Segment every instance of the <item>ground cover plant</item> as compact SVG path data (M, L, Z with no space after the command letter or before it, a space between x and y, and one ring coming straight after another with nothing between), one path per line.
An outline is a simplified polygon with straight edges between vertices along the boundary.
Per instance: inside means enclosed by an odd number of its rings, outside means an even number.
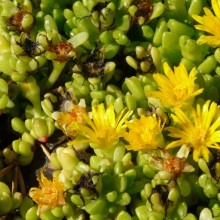
M25 220L82 220L86 219L97 220L111 219L122 220L167 220L220 219L220 105L220 0L214 0L50 0L0 0L0 219Z

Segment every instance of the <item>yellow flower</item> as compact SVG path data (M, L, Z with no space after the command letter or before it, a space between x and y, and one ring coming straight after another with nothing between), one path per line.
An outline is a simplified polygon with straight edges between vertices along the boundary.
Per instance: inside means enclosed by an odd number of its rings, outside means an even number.
M193 149L193 158L196 162L201 156L207 161L209 161L210 152L208 148L213 148L220 149L219 143L220 141L220 118L218 115L218 107L216 103L208 100L202 107L198 104L196 109L192 108L190 112L189 111L191 117L188 117L182 110L178 109L171 116L173 120L177 127L172 126L165 128L170 132L169 136L175 138L179 139L170 143L165 147L168 149L177 147L186 144L188 147Z
M74 144L81 143L90 143L93 148L101 149L110 148L114 147L118 142L120 137L122 137L125 131L126 127L125 121L128 119L132 112L128 111L125 115L125 109L116 116L113 105L109 105L105 111L104 104L100 104L92 107L92 118L89 117L88 114L83 114L86 122L85 124L78 124L76 129L78 134L82 137L69 142L70 145L76 143Z
M127 125L129 129L129 131L124 134L124 139L130 144L125 147L129 150L139 151L146 152L146 151L156 149L160 147L163 147L164 143L163 134L162 135L163 126L159 118L158 120L156 115L149 116L145 116L143 115L138 119L134 119L131 121L127 123Z
M73 105L71 109L68 111L58 112L54 112L52 115L52 116L56 121L58 126L68 137L73 138L77 135L76 131L76 127L78 123L85 123L85 120L83 115L86 113L86 108L78 105Z
M219 1L217 0L213 0L211 1L214 14L212 12L209 8L205 7L204 9L205 15L202 16L196 15L191 16L200 24L195 25L196 30L197 29L208 33L212 35L206 36L201 36L201 39L200 37L199 42L203 44L207 44L214 47L218 47L220 44L220 29L217 27L220 27L220 8Z
M197 89L197 85L194 82L196 78L196 75L194 67L188 75L188 73L186 69L182 63L177 67L174 67L174 73L173 71L166 62L165 62L163 66L165 74L165 75L157 73L158 74L152 74L154 79L158 85L160 91L147 91L146 93L148 97L158 98L166 108L179 108L184 107L191 104L194 99L194 97L201 93L202 93L203 89Z
M61 182L59 182L58 177L54 177L52 181L48 179L44 176L43 171L41 171L40 176L41 177L37 178L38 182L39 182L40 188L34 187L31 188L29 192L29 196L33 199L32 200L38 204L38 213L40 216L42 209L42 207L46 206L47 207L53 208L57 206L65 204L65 193L64 184Z

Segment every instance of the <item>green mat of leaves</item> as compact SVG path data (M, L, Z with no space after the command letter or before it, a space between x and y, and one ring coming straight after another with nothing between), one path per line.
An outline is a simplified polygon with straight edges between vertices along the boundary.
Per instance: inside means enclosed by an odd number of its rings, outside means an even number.
M220 112L219 108L220 92L220 0L55 0L0 0L0 220L85 220L126 220L220 220Z

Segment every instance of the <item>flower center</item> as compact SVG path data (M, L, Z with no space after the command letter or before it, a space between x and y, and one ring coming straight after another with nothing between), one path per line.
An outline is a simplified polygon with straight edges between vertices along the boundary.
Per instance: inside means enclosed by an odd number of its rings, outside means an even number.
M141 138L144 142L146 144L151 144L153 140L153 137L151 132L154 132L152 131L147 130L147 131L141 134Z
M196 146L200 146L204 144L206 136L206 132L205 129L201 128L198 128L194 130L192 137L194 141L192 141L196 144L194 144L195 148Z
M98 142L102 143L106 146L104 147L113 147L115 142L119 139L120 135L118 134L114 128L108 127L110 128L103 129L105 128L99 129L101 130L97 132L97 137L96 137Z
M185 86L181 85L178 85L174 87L173 91L175 95L177 101L181 101L186 100L187 96L187 88Z

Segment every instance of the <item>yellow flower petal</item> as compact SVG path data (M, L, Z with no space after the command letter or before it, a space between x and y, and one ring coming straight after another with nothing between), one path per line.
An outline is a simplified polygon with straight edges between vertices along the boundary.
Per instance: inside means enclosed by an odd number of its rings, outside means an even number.
M215 14L219 19L220 17L220 8L219 1L217 0L211 0L213 10Z

